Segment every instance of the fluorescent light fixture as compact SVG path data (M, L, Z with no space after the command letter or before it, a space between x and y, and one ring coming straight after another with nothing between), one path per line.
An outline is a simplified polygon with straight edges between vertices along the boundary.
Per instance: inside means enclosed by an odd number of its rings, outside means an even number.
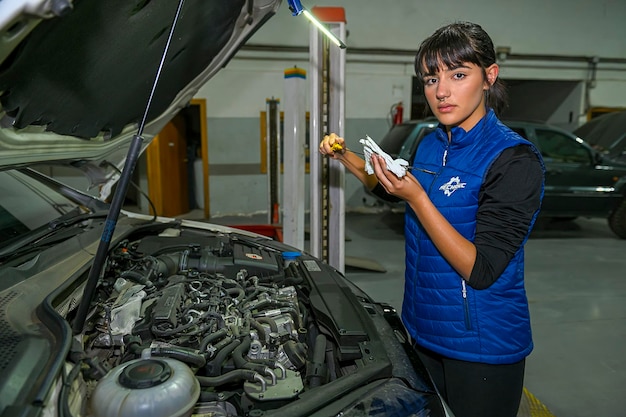
M296 16L302 14L312 23L327 37L335 44L342 49L346 49L346 45L338 38L334 34L329 31L327 27L323 24L308 10L302 6L300 0L288 0L288 6L291 11L293 16Z
M308 10L304 9L302 13L306 17L325 35L334 43L340 48L345 49L346 45L332 33L328 29L328 28L316 19Z

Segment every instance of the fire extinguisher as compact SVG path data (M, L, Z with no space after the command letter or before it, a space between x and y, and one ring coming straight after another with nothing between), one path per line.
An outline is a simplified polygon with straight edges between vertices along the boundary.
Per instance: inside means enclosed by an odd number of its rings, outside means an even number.
M402 123L403 119L403 107L402 102L399 102L392 106L392 122L394 125Z

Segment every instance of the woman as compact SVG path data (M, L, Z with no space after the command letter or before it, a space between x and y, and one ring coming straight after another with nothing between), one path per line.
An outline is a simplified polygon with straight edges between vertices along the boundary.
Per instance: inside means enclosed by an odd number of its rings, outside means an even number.
M534 146L502 124L495 114L505 105L505 87L498 77L499 69L492 40L478 24L459 22L441 28L421 43L415 60L416 72L422 82L429 107L440 123L438 129L424 138L418 148L411 172L400 178L387 170L383 158L373 155L374 176L364 172L365 161L345 148L343 139L334 134L327 135L320 144L320 152L340 161L358 178L374 192L405 200L407 204L405 227L406 241L406 268L402 318L420 356L428 368L439 391L458 417L516 417L522 395L525 358L533 348L528 307L524 286L524 246L536 219L543 195L544 165Z

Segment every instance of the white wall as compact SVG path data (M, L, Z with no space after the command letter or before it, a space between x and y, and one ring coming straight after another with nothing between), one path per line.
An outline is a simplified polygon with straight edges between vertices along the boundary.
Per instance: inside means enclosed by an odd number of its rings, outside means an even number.
M344 0L315 2L303 0L304 6L336 6L345 8L349 35L347 41L348 46L415 49L421 40L428 36L439 26L459 20L467 20L481 24L493 38L496 44L512 46L514 52L529 53L608 56L613 58L626 56L626 46L623 41L625 31L623 23L626 16L626 2L619 0L475 0L471 1L447 0L393 0L389 2L370 0ZM302 27L297 17L292 17L285 1L276 15L254 35L250 42L298 46L308 44L308 29Z
M626 58L626 0L524 0L477 0L470 2L454 0L423 1L397 0L387 3L370 0L341 0L317 3L305 1L305 6L337 6L345 8L348 34L347 47L416 50L421 40L428 36L441 25L458 20L468 20L481 24L491 36L496 46L509 46L513 54L599 57L604 58ZM271 62L243 60L253 55L243 50L200 94L215 94L234 95L234 99L263 96L280 95L282 91L282 69L292 65L308 68L308 56L293 54L294 59L279 53L262 55ZM410 93L410 78L414 73L411 55L397 60L403 63L397 65L365 64L349 64L355 58L348 53L348 76L347 117L380 117L378 103L391 96L391 85L401 83L406 93ZM249 40L249 44L309 46L309 24L303 16L293 17L285 1L278 12ZM510 78L566 79L586 79L588 71L585 64L553 61L506 61L501 65L503 76ZM626 65L605 63L600 60L597 73L597 87L591 91L592 106L624 106L626 93ZM226 117L234 117L247 112L247 107L254 104L240 102L220 112ZM368 57L358 56L359 61Z
M322 6L339 6L345 9L349 34L346 40L348 47L346 71L346 123L354 135L361 137L372 132L359 132L359 122L366 119L379 122L383 133L390 106L400 100L410 104L411 79L414 74L412 53L398 56L367 55L350 53L350 48L379 48L414 51L422 40L440 26L458 20L468 20L481 24L491 36L496 46L509 46L512 54L599 57L595 87L589 90L589 103L581 103L581 115L587 106L626 107L626 63L603 63L602 58L626 58L626 0L530 0L472 1L444 0L432 1L394 0L390 2L367 0L341 0L317 3L303 0L305 7ZM255 52L242 50L221 72L198 92L197 97L207 99L207 118L231 119L235 125L240 118L256 118L264 108L266 98L283 96L283 70L296 65L308 71L308 53ZM561 80L588 80L589 68L585 62L566 62L557 59L535 60L509 60L501 62L501 75L506 78ZM285 0L278 12L249 40L247 44L278 45L307 47L309 42L309 24L303 16L292 17ZM250 183L250 176L211 177L211 208L214 215L232 214L235 205L241 214L263 211L266 194L261 177L253 181L259 186L243 200L234 202L231 195L221 195L217 190L234 188L237 182ZM219 154L219 163L246 163L259 160L258 131L249 132L251 147L228 154L229 139L212 130L209 123L209 153ZM346 188L346 201L361 201L359 185L348 181ZM230 201L223 206L219 201Z

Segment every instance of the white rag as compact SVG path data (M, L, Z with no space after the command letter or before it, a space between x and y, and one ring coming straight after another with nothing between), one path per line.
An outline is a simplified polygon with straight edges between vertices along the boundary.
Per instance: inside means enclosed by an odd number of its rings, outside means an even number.
M365 158L365 170L370 175L374 173L374 170L371 164L371 158L374 153L383 157L385 161L388 170L395 174L399 178L405 177L407 168L409 166L409 162L400 158L395 160L381 149L375 141L367 135L365 139L360 139L359 141L364 147L363 153Z

